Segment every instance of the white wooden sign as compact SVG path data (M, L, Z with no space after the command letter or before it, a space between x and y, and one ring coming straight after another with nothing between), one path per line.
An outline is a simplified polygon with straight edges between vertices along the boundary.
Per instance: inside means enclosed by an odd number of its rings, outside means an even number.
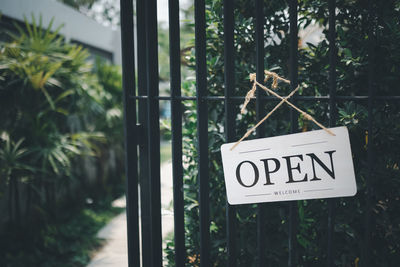
M235 143L221 145L221 150L228 202L232 205L253 203L326 198L350 196L354 196L357 191L348 131L346 127L329 128L336 136L332 136L323 130L319 130L282 136L243 141L234 149L230 150Z

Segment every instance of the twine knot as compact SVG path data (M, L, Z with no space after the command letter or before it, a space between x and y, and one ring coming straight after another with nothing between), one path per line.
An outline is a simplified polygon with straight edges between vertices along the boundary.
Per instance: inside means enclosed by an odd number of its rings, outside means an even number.
M253 82L253 85L246 95L245 100L241 109L241 113L244 113L247 105L254 96L257 88L257 85L264 90L269 93L275 96L281 100L269 113L254 126L245 133L244 136L235 143L230 150L232 150L242 141L246 138L263 122L285 102L290 106L296 110L301 114L308 120L312 121L316 124L321 128L333 136L335 136L335 134L324 126L318 122L310 115L293 104L287 100L299 90L301 86L297 86L290 94L285 97L280 96L275 92L257 81L255 72L249 75L250 82ZM281 77L274 72L269 71L265 70L264 73L266 76L263 82L266 82L272 78L272 82L271 87L275 90L278 86L278 82L281 81L285 83L290 84L290 80Z
M310 115L306 113L302 113L302 114L306 119L311 120L314 118Z

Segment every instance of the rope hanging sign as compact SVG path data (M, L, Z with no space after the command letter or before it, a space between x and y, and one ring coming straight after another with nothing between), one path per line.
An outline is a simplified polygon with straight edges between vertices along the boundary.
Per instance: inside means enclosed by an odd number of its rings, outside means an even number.
M289 80L284 79L274 72L265 71L264 83L271 79L271 89L257 81L255 74L250 74L250 80L253 84L246 97L240 113L244 113L248 104L254 96L258 86L265 91L281 100L271 111L254 126L249 129L236 143L230 143L221 145L221 151L227 197L228 202L232 205L267 202L351 196L356 194L357 190L348 131L346 127L327 128L314 119L311 115L302 110L288 100L300 89L298 85L294 90L284 97L275 92L279 83L291 84ZM243 141L262 123L267 120L284 102L308 119L323 129L319 130L279 136Z
M232 150L237 146L254 131L261 124L267 119L284 103L286 103L300 113L307 119L313 122L334 137L335 134L330 130L321 124L317 121L310 115L293 104L287 100L292 96L299 90L300 86L297 86L290 94L285 97L279 95L269 88L258 82L256 78L256 74L252 73L250 76L250 81L253 82L253 85L246 95L244 103L241 112L243 114L248 104L254 96L257 88L257 85L264 90L269 93L282 100L271 110L271 111L254 126L247 131L231 148ZM269 71L265 70L264 72L266 76L265 77L264 82L267 82L272 77L272 88L275 89L278 87L278 82L282 82L290 84L290 81L281 77L274 72Z

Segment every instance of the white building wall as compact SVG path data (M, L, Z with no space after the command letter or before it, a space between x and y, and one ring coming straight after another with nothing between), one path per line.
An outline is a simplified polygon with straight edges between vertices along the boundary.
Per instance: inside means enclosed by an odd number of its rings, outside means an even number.
M121 64L121 37L120 30L113 30L110 28L102 26L92 19L69 7L61 3L54 0L0 0L0 10L3 15L22 21L24 20L24 14L31 22L31 14L35 15L37 22L41 14L43 21L43 25L46 27L54 16L53 30L61 24L65 26L61 29L60 34L64 35L67 40L75 40L80 42L112 53L114 62L116 64Z

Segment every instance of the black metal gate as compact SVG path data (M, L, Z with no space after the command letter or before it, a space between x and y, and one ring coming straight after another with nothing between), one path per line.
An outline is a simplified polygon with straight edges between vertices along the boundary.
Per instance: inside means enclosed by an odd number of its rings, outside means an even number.
M161 204L160 189L160 144L159 121L159 100L170 101L172 113L172 141L174 216L175 238L175 266L185 266L184 206L183 195L182 142L182 101L189 100L197 102L198 161L200 217L200 243L201 266L212 266L209 255L210 241L208 150L207 102L212 100L225 103L226 122L225 126L226 142L234 141L234 103L244 98L233 96L234 82L234 15L233 0L224 0L225 86L225 96L207 96L205 0L195 0L195 31L196 75L197 97L181 96L179 0L169 0L169 9L171 96L159 96L157 30L157 0L137 0L135 13L137 20L137 47L134 48L134 9L133 0L121 0L121 13L123 76L125 116L127 196L129 266L162 266ZM335 0L329 0L329 95L316 97L298 96L293 101L325 101L329 103L331 117L329 126L336 126L336 101L366 101L368 108L368 131L372 132L373 123L371 114L374 102L381 100L400 100L398 96L392 97L374 96L372 74L368 84L368 96L336 96L336 81L335 14ZM290 71L291 89L296 89L298 82L298 61L297 56L298 50L297 28L298 0L289 0L290 26ZM264 65L263 0L255 0L256 20L256 57L257 77L263 77ZM235 207L227 205L227 240L228 266L236 266L235 213ZM267 234L261 223L265 220L267 204L259 204L257 218L257 248L259 261L258 266L266 266L264 253ZM295 214L295 202L290 202L288 249L288 266L296 266L295 257L296 220L291 219ZM333 224L335 217L334 199L329 199L328 204L329 209L328 220L327 266L333 266ZM361 260L363 266L369 266L370 236L370 217L371 207L369 206L365 219L364 253ZM257 97L257 118L261 120L262 110L261 101L267 101L269 97ZM371 176L374 161L372 149L368 149L368 159ZM292 132L294 132L297 120L296 114L291 113ZM141 233L139 233L139 187L141 199ZM264 133L259 129L256 136L263 137ZM137 57L137 72L135 68L135 53ZM371 204L367 196L367 206ZM369 139L368 146L374 141ZM371 45L371 56L374 53ZM371 65L370 74L374 71ZM367 180L367 193L369 184Z

